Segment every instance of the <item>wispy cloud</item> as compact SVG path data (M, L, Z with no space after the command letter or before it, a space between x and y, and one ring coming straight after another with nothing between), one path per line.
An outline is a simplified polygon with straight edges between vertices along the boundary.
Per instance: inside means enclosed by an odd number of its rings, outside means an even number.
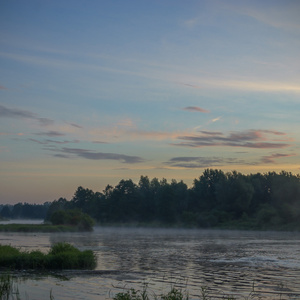
M215 132L203 131L196 135L190 135L182 136L178 137L179 140L183 140L183 142L175 143L171 144L176 146L193 147L208 147L217 146L240 147L253 148L268 149L285 148L291 145L287 142L292 140L290 138L280 139L274 139L273 135L285 135L284 133L276 131L266 130L247 130L249 131L235 132L231 132L227 134Z
M175 158L171 158L168 162L165 162L165 164L173 168L184 168L186 169L203 168L221 166L225 164L245 164L245 161L234 158L212 157L173 157Z
M292 154L275 153L267 156L263 156L262 158L262 162L267 164L272 163L272 164L276 163L276 161L277 159L289 157L296 156L296 154L292 153L294 154Z
M103 141L92 141L92 143L99 144L107 144L107 142Z
M112 142L117 140L120 141L124 140L127 141L132 141L139 140L137 141L148 140L153 140L157 141L166 140L176 140L179 136L187 134L192 132L190 130L169 132L170 131L148 131L135 128L126 127L119 126L121 127L110 127L99 129L100 128L95 129L91 129L89 132L90 136L95 140L99 139L108 142Z
M23 119L29 119L38 121L41 124L39 125L46 126L51 125L55 122L53 120L46 118L39 117L38 115L34 113L29 111L16 108L9 108L3 105L0 105L0 117L12 118Z
M70 125L76 128L82 129L83 127L80 125L73 123L67 123Z
M47 139L43 140L39 140L31 138L28 139L28 140L42 145L55 144L64 144L77 143L81 142L78 140L68 140L60 141Z
M268 7L264 9L256 9L248 6L239 6L241 7L236 6L232 9L237 12L241 14L246 15L255 19L263 23L273 27L278 28L289 30L300 30L300 26L299 17L300 6L298 1L289 1L282 6L272 7Z
M277 92L295 92L300 93L300 86L297 84L280 82L272 81L274 82L259 80L261 81L241 80L222 80L205 80L201 81L208 87L211 87L228 89L237 90L254 91Z
M211 122L216 122L220 120L221 118L222 117L218 117L213 119L212 118Z
M177 82L175 82L181 85L193 88L198 89L200 89L203 88L198 85L185 83Z
M35 133L35 135L45 136L54 137L58 137L63 136L66 134L56 131L46 131L48 132L43 132Z
M238 74L231 74L226 80L224 76L222 78L222 71L218 74L205 74L205 76L199 76L184 74L179 75L187 81L191 82L190 86L200 86L204 90L208 89L231 90L240 91L273 92L287 92L300 93L300 87L296 79L292 81L283 79L281 80L272 79L268 80L264 78L258 76L254 77L242 77ZM169 73L167 78L175 78L179 76L175 73ZM175 79L171 80L175 82Z
M209 113L210 111L199 107L193 106L187 106L189 107L185 107L182 109L188 111L192 112L196 112Z
M199 21L199 18L197 17L189 19L188 19L183 22L183 25L188 28L190 29L193 28L198 25Z
M187 75L183 75L186 71L180 66L173 66L174 70L171 72L172 66L166 66L160 65L159 69L155 70L146 68L144 72L136 71L129 71L128 68L121 69L104 67L98 64L81 63L69 60L65 58L63 59L50 59L47 57L13 54L13 53L0 52L0 56L26 63L55 68L72 70L76 69L80 70L84 69L92 71L100 71L140 77L178 83L178 77L184 77L185 81L192 83L179 83L179 84L194 88L213 89L222 89L237 90L254 91L277 92L277 91L286 92L293 92L300 93L300 87L297 82L271 81L267 81L263 79L256 80L252 78L245 78L245 80L236 79L228 80L216 77L212 74L201 77ZM138 63L145 66L145 62L141 61Z
M1 85L0 86L0 90L6 90L7 88Z
M80 157L91 160L115 160L119 161L123 163L127 163L131 164L140 163L145 161L146 160L138 156L131 156L122 154L112 153L96 152L88 149L70 148L65 147L60 149L51 148L45 149L57 152L59 152L54 156L68 158L77 157L75 156Z

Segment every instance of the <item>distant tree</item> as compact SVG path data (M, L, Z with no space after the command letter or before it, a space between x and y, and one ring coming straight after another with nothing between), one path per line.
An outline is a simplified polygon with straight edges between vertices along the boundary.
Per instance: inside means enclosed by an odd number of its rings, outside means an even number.
M3 218L7 218L7 219L11 218L12 215L11 206L7 205L4 205L1 211L0 216Z
M50 217L52 216L54 212L59 211L65 210L67 209L69 204L67 200L67 199L61 197L58 200L54 200L50 205L47 212L45 219L45 221L50 221Z
M189 226L204 227L225 227L234 224L249 224L250 228L257 226L259 228L276 228L283 227L300 228L300 176L283 171L281 173L269 172L265 174L256 174L244 175L235 171L225 173L221 170L207 169L193 182L193 187L189 188L184 182L172 179L170 184L165 178L160 180L156 178L150 179L146 176L141 176L137 185L130 179L123 179L114 187L108 184L102 193L93 191L79 186L70 201L61 198L52 202L48 210L47 218L68 219L71 224L76 223L78 215L66 214L62 212L52 215L57 211L65 211L72 209L86 213L101 223L128 223L132 222L143 223L159 222L163 225L182 224ZM26 211L28 207L24 205L15 205L12 212L18 215L22 215L22 210Z

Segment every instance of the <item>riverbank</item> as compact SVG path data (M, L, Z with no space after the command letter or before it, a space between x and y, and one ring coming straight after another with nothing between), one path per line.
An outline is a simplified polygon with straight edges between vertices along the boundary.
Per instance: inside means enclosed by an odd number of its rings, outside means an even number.
M0 232L21 232L26 233L33 232L31 233L37 232L35 233L41 232L45 233L66 232L78 232L91 231L89 230L82 230L84 229L77 227L79 226L65 225L61 225L41 224L0 224Z
M234 230L257 231L276 231L280 232L284 231L293 232L300 232L300 224L270 225L259 225L255 219L243 222L239 221L232 221L220 224L216 226L204 226L202 227L190 224L178 223L167 224L162 222L115 222L98 222L95 226L107 228L113 227L116 228L138 228L157 229L161 228L170 229L187 229L210 230Z

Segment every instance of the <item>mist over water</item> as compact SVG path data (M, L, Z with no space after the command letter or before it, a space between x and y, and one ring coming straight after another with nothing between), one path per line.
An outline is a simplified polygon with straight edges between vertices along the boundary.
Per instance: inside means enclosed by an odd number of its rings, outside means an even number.
M227 295L248 296L254 284L255 291L265 299L300 299L300 233L278 232L229 231L205 230L164 229L120 228L109 228L95 227L94 232L84 233L30 233L26 234L14 233L0 233L0 243L20 247L25 250L39 249L47 252L51 245L58 242L69 242L81 250L90 249L96 252L98 259L98 265L95 271L69 271L55 272L56 277L40 274L39 276L22 272L25 280L20 283L20 291L26 291L30 299L49 299L49 293L51 289L55 299L110 299L116 293L132 287L140 289L144 283L148 283L148 290L158 294L169 291L173 285L188 290L191 299L199 297L201 287L208 287L209 295L214 299Z

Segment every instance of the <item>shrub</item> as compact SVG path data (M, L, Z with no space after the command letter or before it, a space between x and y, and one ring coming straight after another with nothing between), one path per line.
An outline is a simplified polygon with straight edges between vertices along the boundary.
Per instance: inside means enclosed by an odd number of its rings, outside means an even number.
M75 209L69 210L60 210L53 212L51 216L50 217L50 222L54 225L69 225L77 227L78 230L83 231L92 231L95 222L94 221L89 215L84 213L79 210Z

